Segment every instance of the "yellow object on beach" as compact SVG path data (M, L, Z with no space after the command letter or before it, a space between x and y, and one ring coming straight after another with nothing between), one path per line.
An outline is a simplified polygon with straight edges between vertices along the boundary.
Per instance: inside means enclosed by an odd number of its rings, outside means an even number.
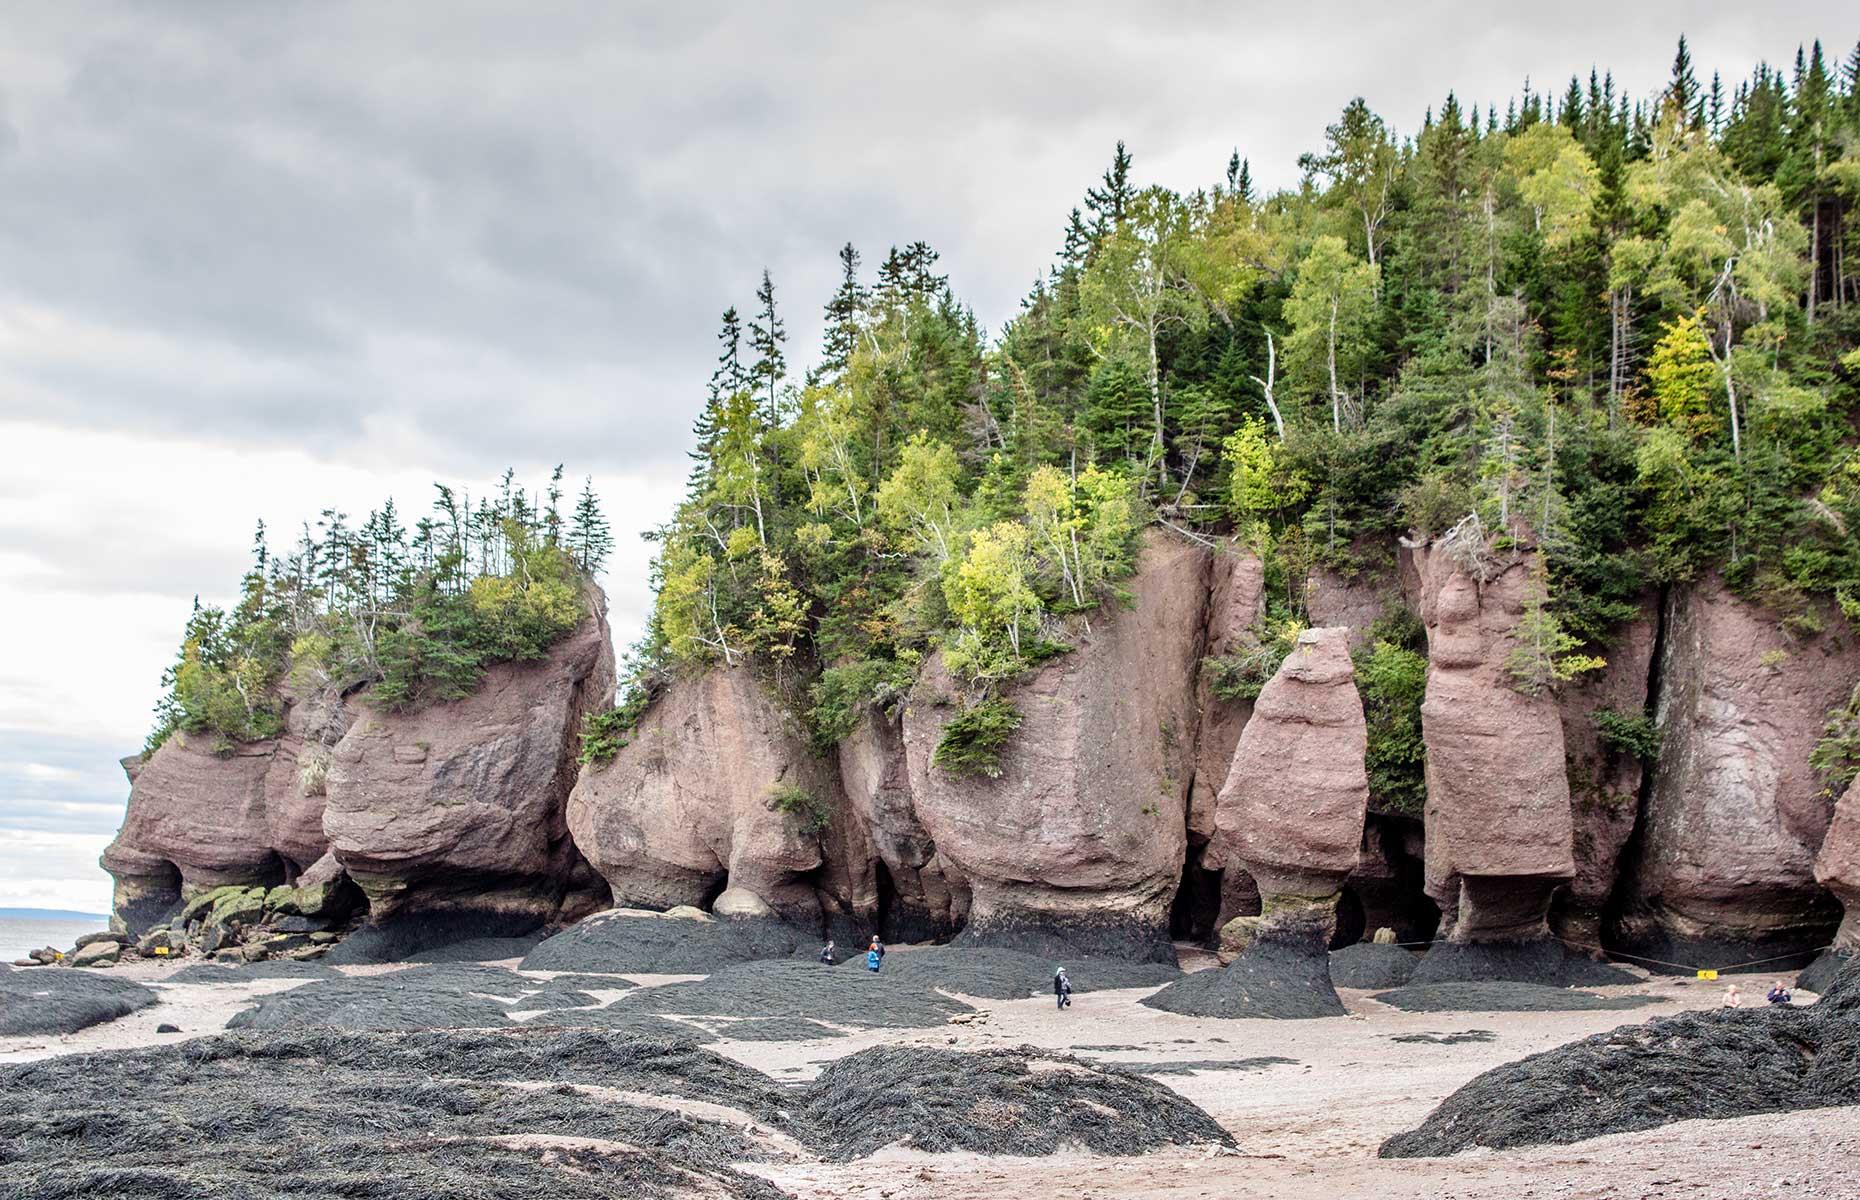
M1713 981L1717 980L1719 976L1718 971L1714 970L1701 969L1697 971L1697 979L1708 981Z
M155 947L153 950L154 955L164 957L170 954L169 948L165 947Z

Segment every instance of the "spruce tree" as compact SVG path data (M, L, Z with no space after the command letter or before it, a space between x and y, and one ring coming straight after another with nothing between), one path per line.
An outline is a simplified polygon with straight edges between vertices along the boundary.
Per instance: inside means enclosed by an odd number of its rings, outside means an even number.
M1670 81L1665 94L1666 101L1674 106L1684 120L1691 121L1700 98L1700 88L1693 69L1691 56L1686 38L1680 35Z
M569 545L572 556L582 571L591 575L601 570L613 547L613 539L609 525L602 512L589 476L575 507L570 530Z
M843 373L849 366L857 334L857 323L866 301L866 292L858 280L859 254L849 241L839 252L842 276L841 284L825 307L825 326L820 374L830 377Z
M750 372L750 378L767 403L763 420L770 426L778 425L780 417L777 401L777 386L785 376L786 365L783 348L786 338L785 329L779 317L770 273L765 269L755 297L759 306L758 317L750 326L750 344L759 357Z
M1121 138L1116 144L1112 163L1102 177L1102 187L1088 188L1085 200L1086 207L1093 215L1091 229L1094 243L1100 242L1122 222L1137 191L1129 179L1132 158Z

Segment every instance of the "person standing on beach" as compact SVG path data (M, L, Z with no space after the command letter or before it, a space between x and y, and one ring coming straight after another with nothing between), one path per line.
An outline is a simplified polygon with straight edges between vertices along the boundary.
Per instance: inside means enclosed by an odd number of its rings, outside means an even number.
M819 960L822 964L831 966L835 964L836 960L835 955L835 943L830 939L824 947L820 954Z
M871 939L868 949L868 953L875 953L878 957L881 963L886 951L878 935L874 934Z
M1053 983L1056 1000L1056 1007L1062 1010L1069 1007L1072 987L1065 968L1060 965L1055 974Z
M876 973L880 970L882 963L882 952L875 937L871 948L866 953L866 969L871 972Z

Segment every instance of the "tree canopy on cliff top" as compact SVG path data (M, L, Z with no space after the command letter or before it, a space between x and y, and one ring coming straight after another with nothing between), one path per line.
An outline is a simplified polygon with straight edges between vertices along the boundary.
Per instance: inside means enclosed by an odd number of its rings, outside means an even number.
M306 526L288 556L271 555L261 522L237 603L227 610L195 604L145 751L150 753L176 731L206 736L218 752L281 732L283 685L311 691L326 687L347 691L372 684L372 701L394 709L468 695L489 663L539 658L585 614L584 585L612 550L611 534L589 481L569 515L563 513L562 469L558 466L541 498L533 497L506 471L496 495L479 499L438 484L432 513L407 528L391 499L356 527L345 513L326 509L314 530Z
M1132 564L1135 531L1154 520L1194 537L1234 530L1267 558L1278 605L1294 615L1309 566L1351 570L1401 536L1438 536L1472 514L1493 531L1527 523L1543 548L1547 646L1602 645L1648 586L1715 571L1806 633L1830 597L1860 616L1860 459L1855 452L1860 376L1860 273L1852 269L1860 186L1860 52L1837 66L1816 46L1731 88L1698 83L1684 42L1662 93L1634 101L1594 71L1553 96L1528 89L1500 110L1449 94L1405 136L1358 98L1327 129L1296 190L1260 197L1238 150L1217 183L1187 194L1142 185L1126 146L1066 220L1060 253L998 337L986 338L924 242L889 251L869 281L857 250L845 246L818 367L792 379L774 284L763 274L750 330L726 311L685 502L658 537L657 599L646 659L671 664L775 659L824 668L815 716L831 734L862 695L894 695L933 647L980 693L1053 648L1053 615L1097 605Z

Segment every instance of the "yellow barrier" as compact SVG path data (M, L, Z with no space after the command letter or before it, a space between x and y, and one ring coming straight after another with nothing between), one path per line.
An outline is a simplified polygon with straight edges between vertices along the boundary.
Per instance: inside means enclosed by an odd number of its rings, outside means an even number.
M1717 970L1700 969L1696 972L1698 980L1713 981L1719 979L1719 974Z

